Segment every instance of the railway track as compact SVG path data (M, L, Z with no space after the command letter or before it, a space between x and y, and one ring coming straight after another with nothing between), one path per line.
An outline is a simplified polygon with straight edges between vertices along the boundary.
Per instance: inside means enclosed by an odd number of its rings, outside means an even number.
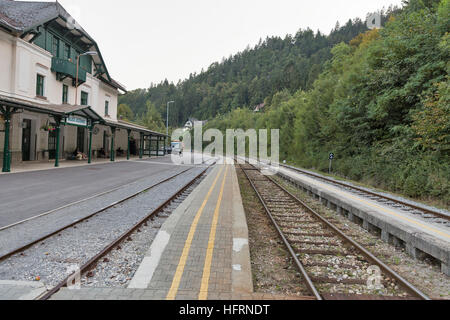
M260 171L250 164L240 166L255 191L301 274L311 294L318 300L335 299L412 299L429 300L429 298L391 269L366 249L345 234L268 176L263 175Z
M114 207L151 190L157 187L182 175L193 168L189 168L182 171L152 185L129 196L125 198L110 204L100 209L85 217L76 220L54 231L39 238L29 242L26 244L7 253L0 256L0 262L4 261L10 257L22 252L27 249L38 243L51 237L61 232L93 217L109 209Z
M371 200L406 212L422 218L426 220L431 220L435 223L437 223L450 228L450 216L444 213L434 210L412 204L398 199L374 192L343 182L338 181L291 166L282 164L280 166L303 174L325 182L332 185L337 186L360 196L363 196Z
M166 201L157 208L148 214L136 224L130 228L82 265L79 270L80 276L82 277L95 267L98 262L116 248L119 248L121 243L125 242L134 232L140 232L139 228L141 228L146 225L148 221L152 220L159 215L165 215L165 211L170 211L177 207L188 195L192 191L188 189L193 186L215 163L212 163L193 179L181 188L178 192L174 194ZM39 300L47 300L49 299L62 288L67 286L68 284L73 285L75 280L73 273L61 281L49 291L39 298Z
M157 208L148 214L137 223L130 228L82 265L79 270L80 276L82 277L92 270L101 259L108 255L111 251L120 247L120 244L129 239L132 234L136 232L140 232L139 228L147 225L147 222L152 221L156 217L160 215L167 217L166 212L175 209L188 195L192 190L189 189L216 163L214 162L207 167L166 201ZM62 288L70 284L71 285L75 284L75 272L61 281L50 290L39 298L39 300L47 300L49 299Z

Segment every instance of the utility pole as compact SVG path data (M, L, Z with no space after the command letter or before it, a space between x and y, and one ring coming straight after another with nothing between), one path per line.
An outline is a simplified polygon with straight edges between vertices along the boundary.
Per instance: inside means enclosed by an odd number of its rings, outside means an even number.
M334 153L330 153L329 158L329 162L330 160L329 165L329 174L331 174L332 170L332 162L335 156Z

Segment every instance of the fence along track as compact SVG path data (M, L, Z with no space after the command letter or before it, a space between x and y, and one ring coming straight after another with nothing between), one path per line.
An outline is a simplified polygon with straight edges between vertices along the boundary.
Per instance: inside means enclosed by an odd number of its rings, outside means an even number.
M330 298L334 295L346 299L396 299L414 299L429 300L429 298L391 269L367 250L350 238L288 191L269 177L265 176L254 167L246 163L241 168L258 196L268 215L281 237L303 277L312 295L320 300ZM368 269L377 266L382 273L382 283L385 288L382 295L376 290L368 290ZM362 293L358 295L353 293L356 291Z

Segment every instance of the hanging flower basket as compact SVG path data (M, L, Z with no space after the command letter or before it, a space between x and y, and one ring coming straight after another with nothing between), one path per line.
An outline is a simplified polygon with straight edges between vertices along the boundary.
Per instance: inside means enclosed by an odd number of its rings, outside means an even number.
M54 126L50 125L48 121L47 122L47 123L41 127L41 130L48 132L52 132L57 130L56 129Z

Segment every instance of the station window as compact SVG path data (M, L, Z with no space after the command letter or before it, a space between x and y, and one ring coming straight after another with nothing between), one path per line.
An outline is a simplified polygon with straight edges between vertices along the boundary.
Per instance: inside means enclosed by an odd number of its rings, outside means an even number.
M68 103L68 86L64 84L63 85L62 101L62 102L66 104Z
M81 93L81 105L86 106L88 105L88 93L83 91Z
M109 116L109 101L105 101L105 116Z
M44 97L44 81L45 77L39 74L37 74L36 89L36 96Z
M64 50L64 58L68 60L71 59L70 50L70 45L66 44L65 43Z
M55 57L59 57L60 40L57 37L53 37L53 48L52 52Z

